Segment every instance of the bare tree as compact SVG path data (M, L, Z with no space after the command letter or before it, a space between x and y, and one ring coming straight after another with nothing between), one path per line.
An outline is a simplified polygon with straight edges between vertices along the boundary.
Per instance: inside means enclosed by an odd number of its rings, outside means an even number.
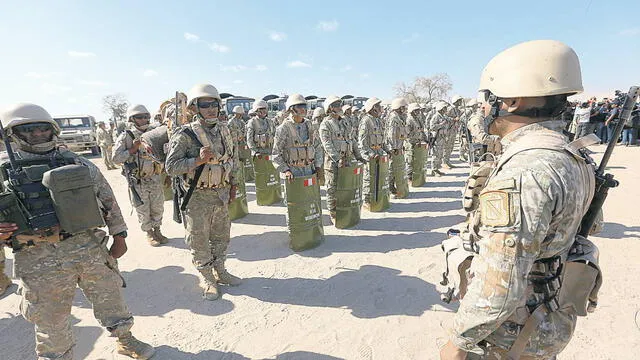
M109 120L117 125L120 123L125 122L126 118L126 112L129 105L128 101L125 96L121 93L115 93L117 94L108 95L103 98L103 111L109 116Z
M416 77L412 83L408 84L401 82L394 86L394 90L397 96L406 98L407 102L412 102L425 103L434 100L446 98L452 87L452 83L450 77L445 73L441 73L426 77Z

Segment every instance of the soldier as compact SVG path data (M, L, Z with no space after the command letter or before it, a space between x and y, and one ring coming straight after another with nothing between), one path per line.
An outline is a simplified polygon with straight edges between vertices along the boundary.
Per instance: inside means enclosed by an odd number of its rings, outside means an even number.
M406 124L407 101L403 98L397 98L392 101L391 107L391 111L386 121L385 142L385 149L390 156L390 169L388 177L388 182L391 192L395 198L406 198L409 194L406 167L403 147L408 135Z
M101 150L102 158L108 170L116 169L118 167L113 163L112 158L113 140L111 132L106 129L104 121L98 121L98 128L96 134L96 140Z
M164 200L163 185L160 174L163 170L163 164L156 161L152 158L142 144L140 136L149 129L150 114L144 105L137 104L129 107L127 111L127 118L130 125L128 129L121 134L116 141L116 145L113 151L113 162L123 166L123 175L130 179L129 186L131 204L135 208L142 231L146 233L146 238L150 245L155 247L168 242L168 238L163 235L160 229L164 211Z
M20 228L14 223L0 222L0 241L9 241L14 251L14 273L22 283L22 299L21 311L24 317L35 325L36 354L40 360L55 359L72 360L74 343L70 317L76 286L80 287L92 306L95 317L117 340L117 353L137 359L150 359L155 352L154 348L134 338L130 331L134 319L127 309L120 288L124 284L115 260L126 253L127 227L111 188L96 165L63 147L55 147L60 128L47 111L38 105L21 103L7 109L1 117L6 133L18 147L14 151L16 161L29 160L30 164L50 168L41 178L30 178L34 187L22 188L3 179L4 191L27 191L23 200L38 209L55 209L54 222L37 232L28 228ZM66 189L73 189L74 197L70 198L53 200L61 173L83 174L84 181L71 175L73 181L63 184ZM113 238L113 245L107 250L105 232L97 229L105 224ZM2 168L7 169L8 156L4 152L0 158ZM36 210L40 221L46 220L49 213ZM78 205L82 207L82 218L76 217ZM45 197L39 188L46 190L45 184L50 190ZM70 223L69 216L76 220Z
M447 109L446 114L449 120L445 132L446 140L444 144L443 164L446 169L456 168L451 163L450 159L460 128L460 124L462 113L460 108L464 101L462 97L458 95L454 95L452 99L452 104L447 104Z
M238 156L241 168L243 171L245 181L253 181L254 179L253 166L251 160L251 152L247 145L246 138L247 140L246 131L246 123L243 118L245 111L242 106L237 105L233 109L233 115L231 120L229 120L228 125L230 131L238 148Z
M5 274L5 262L4 247L4 243L0 243L0 295L1 297L12 284L12 282L10 278Z
M467 124L471 138L472 143L477 144L482 144L484 148L484 152L489 153L494 155L498 155L502 152L502 148L499 136L489 134L485 128L484 124L485 118L483 108L477 107L470 116Z
M480 206L472 215L475 232L472 240L479 250L473 259L470 270L472 277L454 320L449 342L440 350L441 359L555 359L570 341L576 325L576 309L562 302L573 294L559 293L566 287L577 289L575 284L563 277L566 261L582 219L588 208L594 189L593 169L582 154L577 143L569 143L563 134L564 122L555 120L565 107L567 97L583 91L578 57L572 49L561 42L550 40L524 42L508 49L493 58L483 70L480 81L480 88L489 132L502 138L504 152L480 195Z
M434 111L430 118L429 127L433 141L431 166L432 170L432 175L439 176L444 175L440 170L442 163L445 150L445 145L448 138L448 132L450 128L451 120L445 115L446 109L446 103L439 100L434 107Z
M321 210L320 193L316 175L324 162L322 158L318 156L320 144L313 131L311 122L305 119L307 104L303 96L299 94L295 94L288 97L286 103L286 111L287 117L277 129L275 136L272 162L285 179L285 202L288 206L287 213L287 220L289 228L290 246L295 250L302 250L316 246L323 240L324 236L321 219Z
M363 193L364 207L371 211L384 211L389 206L387 178L388 168L388 164L384 147L384 125L380 117L382 113L381 100L377 98L373 97L367 100L364 105L364 114L359 124L358 141L358 148L363 160L369 164L364 167L363 182Z
M319 133L321 143L325 153L325 159L324 163L327 192L327 207L333 223L338 227L336 220L336 214L337 202L336 193L338 185L338 173L339 168L355 167L355 158L361 158L351 136L351 120L347 117L342 116L342 100L336 96L330 96L324 101L326 117L320 125ZM358 221L359 215L360 199L358 197L357 204ZM359 197L359 190L356 195ZM350 174L345 175L350 176L354 173ZM359 188L359 180L357 185ZM350 211L348 215L352 215Z
M313 112L312 119L312 125L314 136L318 140L320 137L319 132L320 126L325 116L325 111L323 107L316 107ZM325 183L325 173L324 168L320 168L317 173L319 185L324 187ZM319 148L319 153L315 154L324 160L324 150L321 145Z
M256 115L248 121L246 131L246 141L252 156L254 164L255 176L256 200L258 205L270 205L282 200L282 196L279 175L270 160L274 140L275 128L271 120L267 117L268 109L267 103L263 100L259 100L254 105L252 110Z
M242 280L228 272L225 266L226 252L230 239L230 223L228 205L235 197L237 182L233 175L238 171L237 148L227 126L219 120L221 98L216 88L208 83L193 86L188 95L187 109L193 121L184 125L172 135L166 161L166 170L169 175L181 178L181 186L186 193L181 207L183 211L186 234L185 239L191 250L194 264L203 277L203 297L207 300L216 300L220 295L217 284L236 286L240 284Z
M408 106L407 126L408 136L405 146L407 156L406 160L408 176L414 186L418 187L424 185L424 165L426 161L428 141L424 131L425 127L421 113L421 109L417 103L413 103ZM414 166L419 167L414 169Z

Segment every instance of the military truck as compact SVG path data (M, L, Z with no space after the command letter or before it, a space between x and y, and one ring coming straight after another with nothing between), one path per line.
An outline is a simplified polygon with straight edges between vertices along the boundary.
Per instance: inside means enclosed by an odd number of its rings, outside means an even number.
M280 96L274 94L268 95L263 97L262 100L266 101L268 105L268 113L270 117L274 117L278 111L284 111L286 106L286 101L289 96L283 95L285 96Z
M233 112L233 108L238 105L243 107L245 111L243 118L246 122L249 118L248 114L252 107L255 99L247 97L239 96L235 96L229 93L221 93L220 96L222 100L222 110L225 110L230 118Z
M94 117L90 115L64 115L62 116L54 116L54 120L57 122L61 129L60 135L58 138L60 143L64 145L72 151L83 151L90 150L93 155L99 155L99 148L96 139L96 122Z
M325 99L327 98L323 97L318 97L314 95L304 97L306 101L307 99L308 111L310 114L315 108L319 107L323 108L323 104Z
M350 105L355 108L360 109L364 106L364 104L368 98L366 97L355 97L352 95L346 95L341 98L342 99L344 104L346 105Z

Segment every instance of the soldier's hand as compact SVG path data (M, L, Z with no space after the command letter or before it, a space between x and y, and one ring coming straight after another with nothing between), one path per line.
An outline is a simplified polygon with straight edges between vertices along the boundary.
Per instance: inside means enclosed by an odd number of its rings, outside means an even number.
M121 236L114 236L113 239L113 243L109 251L110 255L115 259L117 259L124 255L127 251L127 247L125 238Z
M286 179L289 181L293 181L294 177L294 176L290 170L288 170L284 172L285 178Z
M138 150L142 143L140 139L135 139L132 144L132 146L129 150L130 155L131 154L135 154Z
M197 159L196 163L199 165L209 162L209 160L213 157L213 153L210 147L204 147L200 148L200 153L198 158Z
M3 241L8 240L12 235L18 228L16 224L14 223L0 223L0 240Z
M440 349L440 360L463 360L467 358L467 352L455 346L452 341L448 341L443 348Z

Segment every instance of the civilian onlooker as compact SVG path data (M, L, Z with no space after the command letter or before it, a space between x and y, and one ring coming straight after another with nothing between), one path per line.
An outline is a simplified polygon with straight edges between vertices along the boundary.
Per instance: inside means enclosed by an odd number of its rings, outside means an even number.
M605 122L608 116L608 108L606 104L600 101L597 106L595 112L591 118L591 122L594 123L595 131L596 135L600 138L600 144L606 143L608 139L607 134L607 127L605 126Z
M593 114L592 109L589 102L583 102L575 109L573 121L577 126L576 129L575 139L583 137L593 133L595 129L595 123L591 123L590 119Z
M616 125L619 118L619 109L617 103L611 103L611 109L605 122L607 129L607 139L606 143L613 141L617 141L620 139L613 139L614 131Z

